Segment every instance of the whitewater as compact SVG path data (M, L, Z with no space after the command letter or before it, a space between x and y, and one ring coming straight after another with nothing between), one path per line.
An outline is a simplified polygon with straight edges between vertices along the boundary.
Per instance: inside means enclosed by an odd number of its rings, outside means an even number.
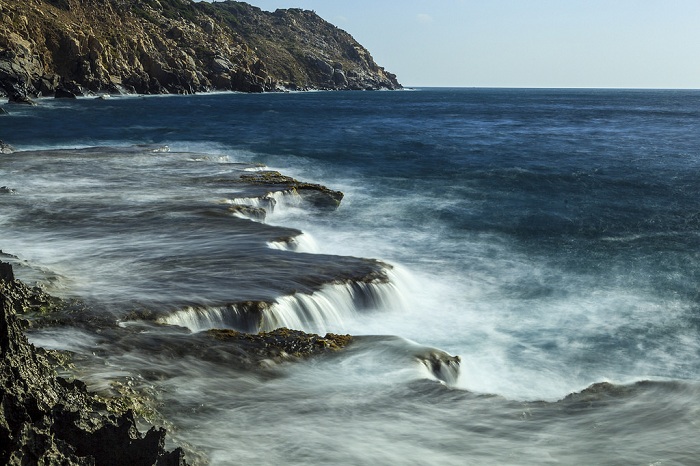
M174 445L185 445L192 462L206 464L696 464L700 403L700 212L696 197L700 184L700 93L694 91L467 89L422 89L398 92L333 92L249 95L231 94L135 98L43 100L37 108L10 106L0 120L0 138L18 150L0 157L0 184L9 188L0 198L0 248L24 281L40 284L55 295L88 303L76 322L29 331L35 345L73 351L77 375L96 391L124 382L154 397ZM344 351L300 361L269 361L260 368L240 367L204 348L176 349L189 335L218 327L258 332L282 327L357 336ZM320 209L295 192L238 183L240 176L271 170L345 193L338 209Z

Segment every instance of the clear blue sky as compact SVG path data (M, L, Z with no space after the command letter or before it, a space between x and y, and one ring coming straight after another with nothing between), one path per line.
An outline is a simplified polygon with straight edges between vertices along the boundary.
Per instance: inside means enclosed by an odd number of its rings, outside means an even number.
M370 51L379 65L396 74L404 86L555 87L692 88L700 88L700 0L409 0L403 1L369 0L342 1L334 0L252 0L248 2L265 10L294 7L315 10L320 16L348 32Z

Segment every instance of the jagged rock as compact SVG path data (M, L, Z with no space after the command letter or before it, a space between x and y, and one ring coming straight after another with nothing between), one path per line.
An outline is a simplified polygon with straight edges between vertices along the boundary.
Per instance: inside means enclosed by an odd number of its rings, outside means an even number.
M340 350L352 342L353 337L349 335L343 335L328 333L324 336L286 328L279 328L272 331L255 334L245 333L227 329L216 329L207 331L206 334L218 340L234 344L239 348L258 355L262 357L275 359L293 357L297 358L306 357L324 352Z
M88 391L81 381L68 381L56 375L43 351L29 343L22 331L22 325L16 316L15 309L32 305L24 297L36 293L15 279L9 264L0 263L0 387L0 463L7 465L46 464L87 465L167 465L180 466L186 464L181 448L167 453L164 448L165 430L152 428L144 435L139 432L132 412L127 411L119 415L105 415L106 406Z
M69 98L73 99L79 96L85 96L84 91L81 86L74 82L68 81L61 84L56 88L54 93L56 98Z
M195 2L191 0L164 1L148 0L133 2L106 0L36 0L32 2L0 1L0 93L18 102L29 103L28 98L54 94L61 86L78 96L82 95L65 84L74 83L91 92L117 92L121 90L148 94L205 92L215 89L257 92L291 89L396 89L401 87L395 76L377 65L369 53L347 33L326 22L313 12L295 9L266 12L242 2Z
M0 282L11 282L15 280L13 270L11 265L7 263L0 262Z
M28 105L33 106L38 105L32 99L25 94L18 93L14 93L9 96L8 102L14 104Z
M60 87L56 89L55 94L55 98L68 98L73 99L77 98L76 94L73 93L69 91L62 87Z
M340 204L344 196L342 192L332 190L320 184L301 182L291 177L283 175L279 172L275 171L264 171L251 174L241 175L241 179L248 183L267 185L273 187L282 185L294 190L302 197L313 205L320 208L337 208Z

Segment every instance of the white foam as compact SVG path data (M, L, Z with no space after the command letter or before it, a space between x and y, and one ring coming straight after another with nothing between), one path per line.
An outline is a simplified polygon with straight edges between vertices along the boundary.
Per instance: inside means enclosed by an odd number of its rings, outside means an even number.
M301 233L303 234L284 240L268 242L268 246L272 249L305 253L319 253L319 247L315 239L310 235L306 233Z
M301 198L297 192L293 190L285 190L268 192L263 195L254 197L237 197L223 200L222 203L233 205L248 206L265 209L269 215L282 210L293 208L298 208L301 203Z
M326 285L311 295L300 293L280 298L269 308L264 310L261 322L261 329L265 331L283 327L318 333L347 331L351 323L358 321L360 311L368 311L395 312L406 307L403 295L396 283L390 280L386 282L379 281L339 283Z
M328 284L312 294L298 293L278 298L269 306L263 306L252 311L236 304L220 307L188 307L158 319L158 323L184 327L196 332L217 328L233 328L246 331L269 331L282 327L323 334L329 332L345 332L350 322L360 319L360 314L368 312L396 312L406 306L399 286L392 282L376 280L371 282L353 282Z
M174 325L187 328L193 332L199 332L217 328L222 328L241 327L240 323L244 321L246 317L242 311L235 305L230 306L212 307L187 307L166 316L157 319L157 323L169 325Z

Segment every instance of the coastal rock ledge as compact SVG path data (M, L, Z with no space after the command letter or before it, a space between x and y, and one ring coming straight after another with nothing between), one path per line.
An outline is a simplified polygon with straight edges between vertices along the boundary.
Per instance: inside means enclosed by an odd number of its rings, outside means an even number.
M191 0L0 0L0 91L10 102L32 104L31 98L42 96L78 96L91 93L185 94L218 90L261 92L292 90L365 90L402 88L395 76L376 64L369 52L344 31L325 21L312 11L290 9L267 12L242 2L195 2Z
M16 310L28 305L26 297L32 293L21 282L15 281L10 264L0 263L0 395L0 464L9 465L108 465L179 466L186 465L183 451L179 448L169 452L164 449L165 429L152 427L145 435L138 431L133 413L129 411L116 415L106 414L106 405L88 391L83 383L77 380L71 381L58 377L52 368L45 352L29 343L22 331L22 326L16 315Z

